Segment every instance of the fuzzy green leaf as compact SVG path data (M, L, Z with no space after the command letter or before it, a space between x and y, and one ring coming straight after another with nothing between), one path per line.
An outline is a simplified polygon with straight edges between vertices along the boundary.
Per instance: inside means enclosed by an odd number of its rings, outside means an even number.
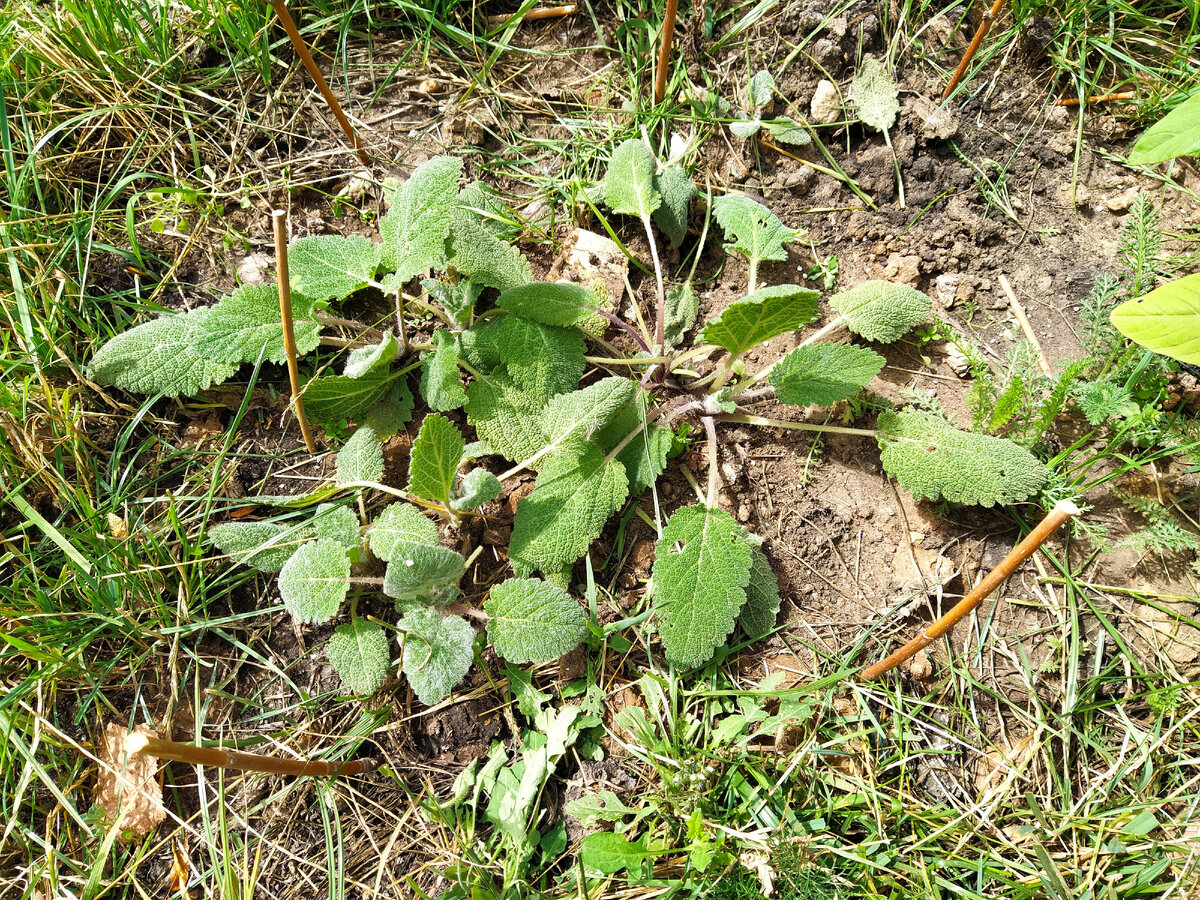
M337 626L328 646L329 661L349 691L355 694L366 696L376 693L385 681L390 667L390 662L387 637L381 627L367 620L355 618L351 623Z
M1189 364L1200 364L1200 274L1193 274L1165 284L1142 297L1126 301L1111 311L1111 323L1126 337L1143 347Z
M335 540L323 539L301 546L285 564L279 574L278 585L285 606L298 622L305 624L319 624L327 621L335 616L349 589L350 562L345 548Z
M461 408L467 401L466 392L463 387L459 371L457 346L453 336L444 329L436 329L432 335L433 349L426 352L422 361L422 370L420 388L422 395L431 409L445 411Z
M544 401L555 395L576 389L586 366L584 338L577 329L557 328L512 315L505 315L498 320L494 334L499 355L514 383L533 396Z
M321 376L309 382L303 394L306 413L311 421L322 424L334 424L350 421L360 421L388 396L391 384L396 378L385 369L378 369L357 378L342 376Z
M782 603L777 578L764 551L759 546L752 546L750 574L746 589L746 602L738 618L738 624L750 640L757 640L773 630Z
M760 70L752 76L749 82L749 90L748 94L751 106L755 111L765 109L772 101L775 88L775 80L768 70Z
M229 379L237 370L239 364L203 357L191 343L190 335L203 330L212 308L199 308L182 315L163 316L146 322L115 336L103 345L88 365L87 376L100 385L119 387L130 392L152 394L161 393L169 397L192 395Z
M319 235L300 238L288 244L288 266L292 291L316 302L328 301L338 302L370 283L380 262L381 247L362 236Z
M448 418L432 413L425 416L411 450L408 491L416 496L450 506L457 471L466 443L456 426Z
M730 122L729 127L731 132L737 137L743 140L748 140L760 132L763 125L762 120L756 117L749 119L738 119Z
M790 118L782 117L777 119L764 121L763 125L770 136L777 142L797 146L803 146L811 143L811 135L806 129Z
M443 602L446 589L456 585L465 572L465 564L461 555L446 547L425 545L410 546L410 552L395 555L385 569L383 593L398 601L421 600L431 602Z
M585 388L556 396L550 400L542 416L542 430L548 444L558 447L588 439L632 405L639 386L630 379L617 376L609 376Z
M498 654L510 662L519 664L548 662L559 658L577 647L586 637L588 632L584 610L565 590L539 579L525 578L510 578L492 588L484 608L489 617L487 625L488 635Z
M777 336L799 329L816 317L820 292L794 285L778 285L761 289L727 307L718 318L707 325L703 332L703 340L723 347L736 356L761 343Z
M384 335L380 342L352 350L347 357L343 370L343 375L348 378L360 378L366 375L386 370L399 354L399 343L395 336L389 333Z
M472 663L475 632L469 623L459 616L448 616L432 609L417 608L409 611L399 623L399 628L406 633L402 668L419 700L424 704L432 706L443 700L468 672Z
M427 279L421 283L428 295L428 299L440 304L458 325L464 326L469 322L476 303L485 286L464 279L456 283L436 281L432 279Z
M740 194L727 194L713 201L713 213L726 235L726 249L741 253L751 261L762 260L784 261L789 257L783 244L796 240L797 232L784 226L777 216L764 206Z
M776 396L782 402L799 406L814 404L827 406L848 398L862 390L884 367L886 360L874 351L848 344L834 343L818 343L796 348L774 366L769 379Z
M616 459L605 462L603 451L591 444L584 444L577 450L553 454L538 477L534 491L519 501L510 540L509 557L519 574L540 570L547 574L576 562L600 534L609 518L627 497L628 482L624 467Z
M878 421L878 440L882 451L881 460L886 471L917 497L990 507L996 504L1009 504L1028 498L1043 487L1049 474L1045 466L1024 448L1006 439L961 431L934 415L914 410L882 413Z
M379 228L383 242L382 261L387 268L395 270L397 283L403 284L427 269L444 269L446 264L446 249L462 164L459 158L443 156L433 158L417 167L406 181L388 195L389 212L380 219Z
M235 561L252 567L264 573L274 573L279 571L296 550L300 543L312 536L308 525L288 527L266 522L231 522L217 525L209 530L208 535L215 546Z
M666 292L665 323L665 341L669 347L681 347L686 334L695 324L699 311L699 299L690 282L672 288Z
M545 403L516 387L506 375L477 377L468 388L468 401L466 409L469 423L475 428L480 439L488 444L493 451L513 462L519 462L535 455L545 444L539 419Z
M626 445L616 458L625 467L629 483L629 497L637 497L650 487L666 468L667 457L673 444L674 436L671 430L649 422L649 429L645 430ZM594 441L608 454L622 440L640 425L648 412L650 399L647 392L639 390L637 399L607 425L594 434Z
M1180 156L1194 156L1200 154L1200 91L1185 100L1154 125L1142 134L1135 144L1129 156L1129 162L1133 165L1147 165L1162 162Z
M368 534L368 545L374 555L385 562L410 553L413 546L441 546L437 525L411 504L401 502L390 504L380 513Z
M667 661L676 667L692 668L707 662L733 629L739 613L745 604L751 566L751 549L735 519L724 511L699 504L677 510L669 520L657 545L653 574L656 613Z
M203 317L186 316L186 339L200 356L231 364L254 363L260 358L279 364L286 362L279 298L276 285L244 285L222 300ZM318 345L321 326L312 315L313 303L298 295L292 298L293 323L297 350L300 355L313 351Z
M882 62L873 57L864 57L850 87L849 98L856 106L860 119L868 126L879 131L886 131L894 125L899 111L898 88Z
M375 430L381 440L385 440L399 432L411 420L414 407L414 398L404 379L398 378L392 382L384 396L366 413L361 422Z
M549 326L568 327L587 324L595 318L599 300L593 292L579 285L565 282L555 283L535 282L506 290L497 300L497 305L511 314Z
M667 238L672 246L679 246L686 236L691 202L698 192L696 187L682 167L677 165L668 167L661 173L655 176L654 187L661 197L661 204L653 215L653 220Z
M348 506L329 503L318 504L310 524L316 537L320 539L333 540L351 553L357 554L362 544L361 530L358 518Z
M629 139L618 145L612 153L603 185L606 205L615 213L638 216L647 222L662 202L662 197L655 188L654 181L656 162L650 151L640 139Z
M458 491L458 497L452 501L451 506L454 510L471 510L498 497L502 489L502 484L496 476L488 470L480 468L475 468L468 472L461 480Z
M472 183L459 194L452 216L449 266L475 284L504 290L533 281L532 272L527 260L517 247L496 236L483 220L479 210L487 208L489 202L483 187Z
M871 341L890 343L897 340L912 328L928 319L932 301L927 295L911 287L879 280L863 282L851 289L837 293L829 298L829 303L840 315L846 326L855 333Z
M382 480L384 465L381 440L373 428L365 424L359 426L336 456L335 465L335 482L340 485L361 482L378 482Z

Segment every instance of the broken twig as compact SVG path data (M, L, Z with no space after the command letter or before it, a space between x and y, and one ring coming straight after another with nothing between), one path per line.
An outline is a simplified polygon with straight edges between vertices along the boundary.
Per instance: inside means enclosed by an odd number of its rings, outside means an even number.
M1034 350L1040 367L1046 376L1052 376L1052 370L1034 332L1031 324L1022 306L1006 276L1001 273L999 280L1003 289L1007 295L1010 303L1010 307L1015 315L1024 335Z
M136 731L126 739L126 750L129 755L146 755L162 760L176 761L218 768L225 768L285 775L332 777L369 774L378 768L379 762L371 757L346 762L291 760L211 747L203 747L166 740Z
M972 59L977 52L993 23L1002 10L1006 0L995 0L990 9L985 12L975 35L965 51L961 61L944 92L943 99L948 99L963 78Z

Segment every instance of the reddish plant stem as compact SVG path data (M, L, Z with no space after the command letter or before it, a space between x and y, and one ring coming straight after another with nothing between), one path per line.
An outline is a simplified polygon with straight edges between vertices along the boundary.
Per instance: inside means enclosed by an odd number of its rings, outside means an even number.
M665 96L666 84L678 7L678 0L667 0L657 64L654 94L654 100L655 104L661 103Z
M277 273L284 346L289 376L292 400L297 420L308 452L315 453L317 449L304 411L303 398L300 388L298 366L290 292L290 279L288 265L286 211L274 210L272 214L277 263Z
M377 759L365 758L347 762L291 760L236 751L186 744L135 733L127 737L126 750L131 755L138 754L147 755L160 759L213 767L262 772L271 774L326 777L362 775L375 771L379 765Z
M873 680L908 659L946 633L964 618L995 590L1063 524L1081 512L1073 502L1061 500L1055 506L1024 540L1015 548L957 604L921 634L881 661L861 670L857 677L864 681Z
M984 15L975 35L964 53L959 65L944 92L943 99L949 98L964 76L971 61L978 50L996 18L1004 7L1006 0L995 0L990 8Z
M1136 99L1136 91L1123 91L1121 92L1115 92L1102 95L1090 96L1086 99L1086 105L1105 102L1131 100ZM1057 101L1054 105L1064 107L1075 107L1080 105L1080 100L1077 98L1064 98Z
M370 165L370 160L340 104L332 92L306 45L288 11L284 0L272 0L272 5L290 41L323 97L359 159L365 165Z

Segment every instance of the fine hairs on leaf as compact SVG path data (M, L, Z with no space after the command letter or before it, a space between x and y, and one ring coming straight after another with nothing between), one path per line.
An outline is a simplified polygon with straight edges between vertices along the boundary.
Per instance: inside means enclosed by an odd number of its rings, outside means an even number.
M735 356L774 337L797 330L812 321L817 316L819 292L795 285L777 285L755 291L745 298L728 306L717 319L709 323L703 331L704 342L720 345Z
M418 608L410 610L401 620L399 626L404 635L402 669L421 703L432 706L442 701L465 676L472 663L475 632L469 623L459 616L445 615L433 609Z
M362 482L379 482L383 476L384 464L381 440L375 430L370 425L364 424L358 428L338 453L335 462L335 481L340 485Z
M301 624L319 624L327 621L335 616L349 589L350 562L345 547L333 540L321 539L302 546L293 554L279 573L279 590L286 608Z
M418 434L413 443L410 461L408 491L414 495L450 507L457 472L466 443L456 426L448 419L440 415L431 413L425 416Z
M380 232L382 239L381 262L395 272L396 281L401 285L427 269L444 269L454 208L458 199L458 182L462 166L461 160L453 157L435 157L417 167L404 183L386 194L390 211L380 219Z
M862 59L859 69L851 84L849 95L863 123L878 131L886 132L894 126L899 111L898 88L881 61L868 55Z
M297 239L288 244L288 264L292 292L316 301L338 302L371 283L380 262L381 247L362 236L317 235Z
M606 205L616 213L637 216L647 222L662 203L662 197L654 185L656 164L654 157L644 143L637 139L629 139L618 145L613 151L603 184Z
M537 579L527 578L511 578L492 588L484 607L488 617L488 635L500 655L512 663L547 662L560 657L571 651L585 639L588 633L584 609L562 588Z
M713 214L726 236L726 248L740 253L750 260L752 273L756 272L758 262L764 260L785 261L789 256L784 245L797 239L797 232L786 227L778 217L763 205L741 194L727 194L713 201ZM752 292L756 287L752 280L750 287Z
M385 681L390 667L388 641L382 627L359 618L350 623L337 626L328 644L329 661L351 692L365 697L376 693Z
M848 290L837 293L829 298L829 303L840 315L843 322L854 333L871 341L890 343L896 341L912 328L928 319L932 301L926 294L907 286L878 280L864 282Z

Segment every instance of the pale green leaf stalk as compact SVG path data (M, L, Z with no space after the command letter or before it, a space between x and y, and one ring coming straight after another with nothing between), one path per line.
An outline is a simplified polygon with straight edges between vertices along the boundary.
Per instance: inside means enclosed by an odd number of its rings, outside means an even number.
M656 276L657 288L657 307L655 341L660 349L664 343L665 317L665 288L661 266L651 224L653 215L662 203L662 197L655 186L656 160L644 143L636 138L620 143L612 153L603 186L606 205L615 213L639 217L646 232Z
M492 588L484 607L488 617L487 632L500 656L512 663L547 662L559 658L577 647L587 636L586 614L580 604L563 589L538 579L526 578L511 578Z

